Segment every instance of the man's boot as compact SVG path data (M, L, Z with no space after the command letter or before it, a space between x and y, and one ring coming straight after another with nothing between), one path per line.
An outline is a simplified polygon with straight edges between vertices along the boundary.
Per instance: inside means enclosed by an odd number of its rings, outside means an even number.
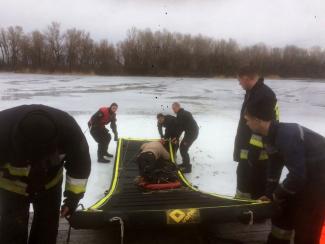
M103 163L109 163L110 161L108 157L108 156L105 155L101 157L98 157L98 162Z
M114 155L107 152L106 151L105 156L112 158Z

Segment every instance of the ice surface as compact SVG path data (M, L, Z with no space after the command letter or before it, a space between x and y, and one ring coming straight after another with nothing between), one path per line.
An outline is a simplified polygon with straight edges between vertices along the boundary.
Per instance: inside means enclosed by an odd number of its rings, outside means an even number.
M158 137L155 116L158 112L172 113L170 106L173 101L180 101L187 110L192 111L200 127L200 134L198 139L193 145L190 152L193 162L193 173L187 177L201 189L205 191L229 195L233 195L235 191L236 177L236 164L232 160L233 144L244 92L234 79L183 78L119 77L76 76L63 75L37 75L0 73L0 110L23 104L45 104L67 111L74 116L84 131L87 127L87 122L89 118L100 106L109 105L113 102L119 103L118 117L117 115L119 136L128 137L154 138ZM265 82L272 87L278 96L282 121L299 123L325 135L325 85L324 81L273 80ZM92 170L86 195L82 202L87 207L103 196L104 192L109 186L112 174L112 164L100 164L96 162L96 155L97 145L87 131L86 136L90 147L92 162ZM112 142L109 149L111 153L115 152L116 143Z

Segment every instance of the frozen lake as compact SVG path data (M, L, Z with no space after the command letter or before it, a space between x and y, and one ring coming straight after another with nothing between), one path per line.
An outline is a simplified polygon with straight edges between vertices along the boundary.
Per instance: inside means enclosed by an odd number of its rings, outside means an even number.
M87 127L87 122L92 114L102 106L117 102L119 106L117 118L119 137L155 138L159 136L156 126L156 114L160 112L172 113L170 106L172 102L179 101L187 110L192 111L200 127L200 134L198 139L193 145L190 152L193 164L193 173L187 177L201 189L205 191L229 195L233 195L235 191L236 173L236 164L232 160L233 143L244 93L236 80L232 79L134 77L111 77L52 75L39 75L0 73L0 110L23 104L46 104L67 111L74 116L84 131ZM281 121L296 122L325 135L325 81L267 80L266 84L273 88L279 100ZM97 145L90 135L86 133L91 152L92 162L92 170L86 195L82 202L87 207L100 198L109 186L112 173L112 164L105 165L97 163L96 153ZM115 152L116 143L112 142L109 149L111 153Z

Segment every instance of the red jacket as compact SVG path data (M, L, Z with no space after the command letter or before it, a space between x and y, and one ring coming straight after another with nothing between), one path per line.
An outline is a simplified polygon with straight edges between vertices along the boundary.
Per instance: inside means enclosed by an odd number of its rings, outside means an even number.
M88 126L92 128L104 128L105 126L106 125L110 123L110 126L113 132L116 133L116 114L110 110L110 107L102 107L93 115L88 123Z

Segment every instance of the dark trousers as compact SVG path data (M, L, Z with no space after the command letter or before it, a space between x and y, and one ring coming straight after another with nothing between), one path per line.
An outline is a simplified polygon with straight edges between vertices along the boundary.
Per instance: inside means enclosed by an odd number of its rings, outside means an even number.
M190 157L188 152L190 148L193 143L197 138L198 137L198 133L193 135L186 135L186 132L184 138L181 142L180 145L180 153L182 157L182 163L185 165L190 165Z
M108 130L104 127L95 127L90 130L90 132L95 141L98 143L98 148L97 152L98 158L101 158L106 155L107 157L108 147L111 140L111 135Z
M267 160L261 160L250 165L247 160L242 160L238 163L237 170L237 188L240 192L245 194L249 194L251 199L257 199L264 195L265 195L267 176Z
M324 223L325 211L325 167L320 165L321 166L317 171L316 176L310 177L309 181L302 192L298 194L281 205L281 210L272 217L272 225L273 229L270 235L267 244L290 244L290 240L286 240L279 235L280 232L293 230L295 231L294 244L319 244L322 228ZM278 234L276 230L280 230Z
M59 216L61 201L61 184L59 184L51 189L40 193L32 197L28 197L0 189L0 243L7 244L55 244L57 236ZM30 204L33 204L34 211L34 215L29 237L28 236L28 225Z

